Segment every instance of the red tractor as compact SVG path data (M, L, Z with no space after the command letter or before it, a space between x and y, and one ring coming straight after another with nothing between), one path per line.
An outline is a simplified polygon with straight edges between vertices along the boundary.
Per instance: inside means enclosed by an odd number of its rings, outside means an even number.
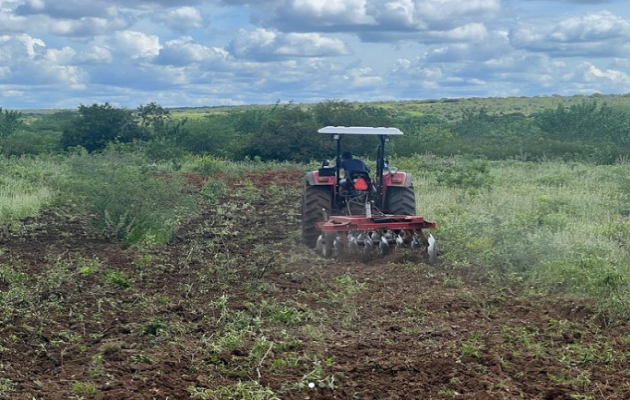
M396 248L408 248L419 251L428 256L430 262L436 262L437 250L433 235L425 236L423 229L435 228L436 224L416 215L416 204L411 174L390 167L385 159L385 145L390 137L404 134L396 128L352 127L329 126L318 130L319 133L329 135L336 141L336 166L330 166L328 161L324 161L318 171L307 172L302 204L302 238L304 243L325 257L338 257L345 254L363 254L366 258L375 255L385 256ZM344 135L370 135L378 137L379 141L376 162L376 171L373 176L363 171L346 171L343 177L341 173L341 142Z

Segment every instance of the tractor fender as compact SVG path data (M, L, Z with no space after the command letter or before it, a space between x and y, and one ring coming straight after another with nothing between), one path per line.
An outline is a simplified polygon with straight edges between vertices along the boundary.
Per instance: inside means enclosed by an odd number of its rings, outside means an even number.
M312 186L335 185L335 176L320 176L319 171L309 171L306 175L306 181L308 185Z
M385 173L383 181L384 181L384 186L389 187L412 187L412 173L399 171L395 173Z

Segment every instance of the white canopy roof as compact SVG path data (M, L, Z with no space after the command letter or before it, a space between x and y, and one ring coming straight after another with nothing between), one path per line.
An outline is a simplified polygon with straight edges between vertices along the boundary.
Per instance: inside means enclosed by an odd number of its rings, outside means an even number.
M329 134L357 135L403 135L403 132L397 128L385 127L367 127L353 126L349 127L337 126L328 126L318 130L318 133Z

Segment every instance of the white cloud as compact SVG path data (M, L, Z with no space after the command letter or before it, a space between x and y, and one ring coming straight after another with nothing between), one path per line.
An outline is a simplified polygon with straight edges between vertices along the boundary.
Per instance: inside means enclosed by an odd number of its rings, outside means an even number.
M604 70L599 69L592 64L586 63L584 75L585 82L592 82L605 81L610 83L614 85L622 85L625 87L630 87L630 76L622 71L614 70L610 69Z
M157 14L154 19L164 24L174 31L181 32L185 32L189 30L200 29L206 25L202 12L198 8L190 7L178 7L180 8L173 9Z
M469 23L450 30L440 31L431 31L426 34L426 38L431 38L436 41L449 42L482 42L490 39L491 35L486 28L484 24L478 23ZM503 42L503 38L501 38L501 42ZM495 33L496 35L500 33Z
M27 34L19 34L21 35L12 36L8 35L0 36L0 60L6 63L11 62L11 57L22 57L26 56L26 58L32 59L39 55L43 54L45 50L45 45L44 41L38 38L34 38Z
M583 93L587 94L596 93L624 93L630 91L630 76L625 72L609 68L600 68L590 62L584 61L563 76L561 81L563 90L558 93Z
M223 61L227 59L228 53L223 49L207 47L194 41L191 37L185 37L166 42L160 51L158 56L155 61L159 64L178 66L183 66L198 63L205 63L217 61Z
M433 63L460 63L481 62L495 58L512 52L506 32L496 31L491 33L481 30L477 31L478 35L476 40L474 35L467 37L461 34L468 30L465 29L454 34L452 31L443 33L446 43L431 47L422 57L423 61ZM456 43L447 43L456 38L462 40L469 39L471 43L454 42ZM472 31L477 30L474 27Z
M535 52L546 52L555 56L570 57L602 57L627 55L630 50L630 20L619 17L607 11L603 11L579 17L570 17L553 24L546 21L528 21L526 25L513 30L510 35L510 39L513 46Z
M568 76L572 81L581 80L586 83L600 83L606 86L612 86L630 88L630 76L622 71L610 69L601 69L597 67L589 62L583 62L572 73L565 76L565 80Z
M86 17L94 17L105 18L118 16L120 8L142 10L152 10L156 8L169 8L182 7L207 2L203 0L111 0L107 1L99 0L22 0L18 2L5 2L15 6L15 13L18 15L46 15L55 19L78 19Z
M344 42L337 38L323 36L317 33L284 33L260 28L250 32L241 29L236 38L229 44L228 49L235 57L263 61L268 61L291 57L319 57L345 55L350 54L350 50Z
M352 31L358 34L373 33L365 37L377 41L374 35L383 32L402 32L434 30L451 30L463 25L495 18L501 9L500 0L470 0L466 1L456 0L287 0L285 5L277 7L272 23L284 30L330 32L339 32ZM383 37L394 39L393 35Z
M52 20L48 22L50 32L59 36L90 37L108 34L114 31L127 28L131 23L125 19L121 18L106 19L108 18L86 18L71 20L66 19L62 20Z
M380 86L384 83L383 78L382 78L374 73L371 68L355 68L348 70L344 77L344 79L351 88L358 90L367 90L365 89L373 90Z
M159 36L151 35L136 31L127 31L116 32L109 40L110 44L118 51L132 58L140 58L153 57L158 55L161 47L160 45Z
M551 40L562 42L582 42L597 41L609 39L626 38L630 35L630 20L624 19L606 11L596 13L587 15L582 18L572 17L559 22L552 30L549 36Z
M106 46L94 44L84 51L76 55L75 62L81 64L108 64L112 63L113 59L113 55L110 49Z
M116 8L106 3L92 0L65 0L61 1L57 0L24 0L26 1L16 7L15 12L18 15L33 15L44 14L52 18L71 19L77 19L85 17L100 17L104 18L111 17L116 17L118 12Z
M83 71L79 68L69 64L75 54L74 50L68 47L57 49L48 49L44 41L26 34L14 36L0 36L0 63L4 64L3 73L4 79L16 84L25 85L62 84L73 89L80 89L84 88L83 84L86 77Z
M374 18L366 14L367 0L287 0L285 7L279 7L276 11L280 17L287 17L282 21L286 24L297 27L301 24L332 28L336 26L350 26L371 25L375 24Z

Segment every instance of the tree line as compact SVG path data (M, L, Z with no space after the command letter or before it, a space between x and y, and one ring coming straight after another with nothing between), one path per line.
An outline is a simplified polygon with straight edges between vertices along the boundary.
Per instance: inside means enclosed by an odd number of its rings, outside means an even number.
M383 106L335 100L327 100L313 105L279 104L269 107L256 107L204 114L195 118L176 117L167 109L155 103L142 105L135 109L119 108L106 103L79 106L77 110L66 110L34 118L27 118L20 112L0 109L0 149L5 156L18 156L26 154L61 153L79 148L92 152L102 151L111 143L135 143L155 160L175 159L189 153L215 156L233 160L252 159L306 162L329 157L335 152L330 138L317 134L317 129L327 125L391 126L400 128L406 135L393 139L388 151L400 157L425 152L443 156L462 155L492 159L518 158L523 159L560 158L568 160L587 160L599 163L612 163L620 157L630 156L630 114L625 108L592 99L568 106L561 105L529 116L519 112L494 113L484 107L463 109L458 119L448 120L437 114L399 111L395 105ZM377 144L374 138L350 137L344 144L359 156L374 156Z

